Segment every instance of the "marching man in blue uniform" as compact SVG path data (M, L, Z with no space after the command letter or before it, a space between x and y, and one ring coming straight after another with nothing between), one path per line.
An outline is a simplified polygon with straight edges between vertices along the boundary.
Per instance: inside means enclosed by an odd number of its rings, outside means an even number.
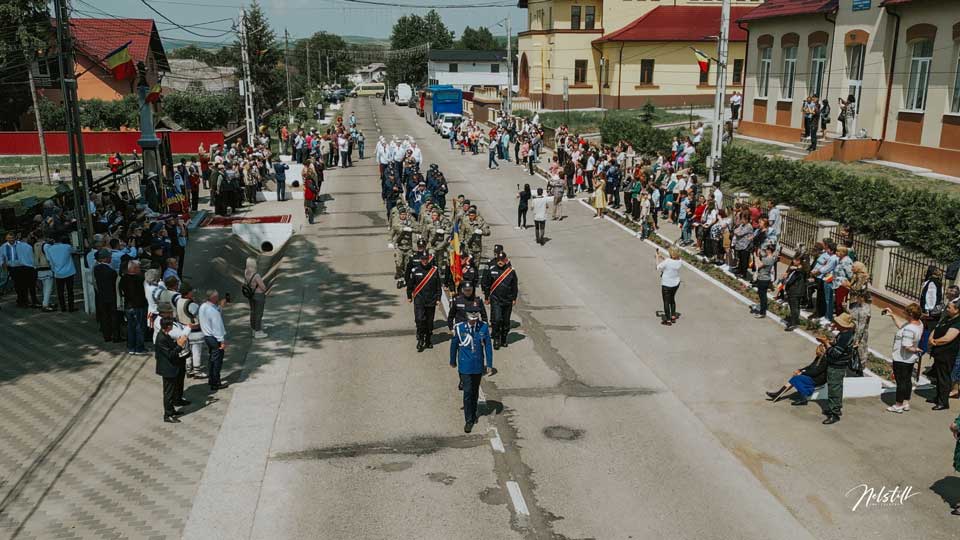
M493 352L489 326L481 320L480 310L475 306L467 306L467 321L455 324L450 344L450 365L458 370L463 393L463 406L465 421L464 432L469 433L477 422L477 407L481 378L493 368Z

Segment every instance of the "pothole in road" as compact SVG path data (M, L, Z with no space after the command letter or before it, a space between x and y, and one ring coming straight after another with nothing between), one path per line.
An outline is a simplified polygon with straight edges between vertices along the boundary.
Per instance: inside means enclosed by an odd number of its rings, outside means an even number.
M453 484L457 477L440 472L431 472L426 475L431 481L441 483L448 486Z
M508 498L504 491L498 487L489 487L480 492L479 497L481 501L489 505L502 505L508 503Z
M576 429L563 426L549 426L543 430L543 434L550 439L566 441L572 441L581 438L584 433L583 430Z
M373 466L369 468L386 472L399 472L408 469L413 465L413 461L401 461L399 462L393 462L383 463L377 466Z

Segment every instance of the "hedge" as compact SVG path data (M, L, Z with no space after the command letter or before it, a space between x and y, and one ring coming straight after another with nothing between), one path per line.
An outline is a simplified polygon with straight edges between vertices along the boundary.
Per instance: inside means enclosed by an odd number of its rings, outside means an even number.
M616 117L610 116L601 123L600 131L602 140L612 143L622 140L630 142L637 153L651 155L659 151L669 151L673 136L668 132L643 123L635 118Z
M721 164L721 175L725 182L746 189L751 193L781 202L817 216L826 217L851 226L858 232L876 239L895 240L943 262L952 262L958 258L957 240L960 236L960 200L924 189L901 187L885 179L855 176L815 162L793 161L777 158L771 159L741 148L726 146Z

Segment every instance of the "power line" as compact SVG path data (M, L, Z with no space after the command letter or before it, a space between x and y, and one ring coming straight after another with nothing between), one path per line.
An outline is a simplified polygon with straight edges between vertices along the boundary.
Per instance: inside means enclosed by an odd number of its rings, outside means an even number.
M212 35L200 34L188 28L177 23L156 9L147 2L147 0L140 0L143 5L169 23L175 26L181 30L190 34L206 38L215 38L222 37L233 30L216 35Z

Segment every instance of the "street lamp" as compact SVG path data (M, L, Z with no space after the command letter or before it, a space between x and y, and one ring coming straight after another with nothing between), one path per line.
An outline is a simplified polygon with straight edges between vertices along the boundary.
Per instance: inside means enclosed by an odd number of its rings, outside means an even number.
M510 17L509 16L497 22L497 26L504 27L506 31L508 74L508 85L506 97L506 110L508 114L512 114L512 95L513 73L513 66L511 50L511 42L512 38L511 33Z

